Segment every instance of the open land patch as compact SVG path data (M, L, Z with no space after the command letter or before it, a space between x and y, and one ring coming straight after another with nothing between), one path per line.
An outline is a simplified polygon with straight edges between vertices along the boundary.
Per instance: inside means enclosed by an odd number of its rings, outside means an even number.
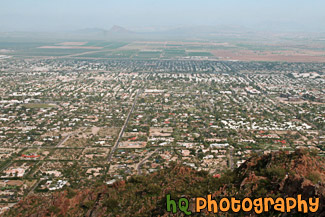
M42 46L37 48L44 49L101 49L104 47L90 46Z
M325 62L325 52L316 52L306 51L303 53L296 51L286 50L288 51L263 51L241 50L225 50L219 49L221 50L212 50L211 53L217 58L222 60L243 61L268 61L291 62Z
M87 42L62 42L64 43L60 43L57 45L70 46L81 46L87 44Z

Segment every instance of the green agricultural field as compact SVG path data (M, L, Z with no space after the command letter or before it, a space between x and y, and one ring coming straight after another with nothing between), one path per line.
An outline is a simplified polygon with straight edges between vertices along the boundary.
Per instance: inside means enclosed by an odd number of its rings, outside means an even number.
M30 41L11 41L7 42L0 39L0 49L5 49L10 51L10 55L21 57L34 57L51 56L56 57L72 55L79 54L91 51L96 51L96 53L92 53L83 55L80 57L106 58L104 57L115 58L119 58L120 55L125 58L129 57L135 53L133 52L127 52L123 51L121 54L110 52L123 47L130 43L124 42L97 41L89 41L83 45L79 45L74 48L73 45L65 45L70 46L73 48L41 48L39 47L46 46L64 46L62 41L47 41L42 42ZM92 47L101 47L104 48L100 50L91 48Z
M118 42L102 41L90 41L85 44L80 46L82 46L86 47L84 46L91 47L91 46L98 47L102 47L106 49L116 49L124 46L130 43L124 42Z
M96 58L108 58L112 53L112 51L98 51L100 52L89 53L77 56L79 57L83 57Z
M186 56L186 54L185 50L181 49L165 49L164 52L164 57L168 58L179 57Z
M112 42L100 41L92 41L88 42L84 45L82 46L89 46L104 47L109 46L113 43Z
M133 55L134 55L139 51L135 50L118 50L120 51L116 51L112 52L110 56L108 57L113 58L129 58Z
M168 44L165 46L174 47L180 47L184 45L179 44Z
M187 52L188 56L214 56L209 52L188 52L188 54Z
M135 56L134 57L134 58L138 58L142 59L143 58L145 59L150 58L148 59L153 58L159 58L161 54L161 52L159 51L141 51Z
M130 43L124 42L113 42L108 45L104 47L106 48L104 49L115 49L123 47L129 44Z
M47 45L47 43L35 42L18 42L16 41L12 42L0 41L0 49L16 50L22 50L34 48L42 46Z
M130 58L138 52L137 50L120 50L116 51L106 50L104 51L103 51L91 53L86 54L78 56L79 57L99 58L108 58L117 59L122 58L120 59L126 58Z

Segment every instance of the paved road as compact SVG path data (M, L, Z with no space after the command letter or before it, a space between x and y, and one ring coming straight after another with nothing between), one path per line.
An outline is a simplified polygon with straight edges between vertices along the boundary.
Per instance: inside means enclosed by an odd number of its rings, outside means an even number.
M73 132L69 133L65 138L58 143L55 147L60 147L72 136L76 135L78 133L84 133L82 132L86 131L87 128L82 129L81 131Z
M62 145L70 138L71 134L68 135L61 141L56 145L56 147L60 147Z
M127 125L127 124L132 113L136 104L138 96L139 95L141 91L139 90L138 90L136 95L132 106L128 114L123 126L122 127L117 139L114 145L109 154L107 160L109 164L110 162L112 157L119 144L119 142Z
M139 163L136 167L137 172L140 176L141 172L141 167L143 163L147 160L154 154L159 150L160 150L158 147L157 149L148 155L140 162Z
M12 162L12 160L10 160L6 165L1 168L0 167L0 171L2 171L6 169L8 166L9 168L9 166Z
M42 180L39 180L39 181L35 183L27 195L28 196L32 194L36 188L40 183Z

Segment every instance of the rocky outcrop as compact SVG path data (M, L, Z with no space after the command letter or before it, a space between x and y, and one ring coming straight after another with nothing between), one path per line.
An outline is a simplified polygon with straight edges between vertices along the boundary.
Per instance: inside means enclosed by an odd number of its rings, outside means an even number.
M19 202L10 210L3 215L6 216L90 216L94 217L105 216L171 216L166 210L166 194L171 194L173 198L187 197L191 200L195 197L210 194L217 200L223 197L234 197L238 199L246 197L254 198L263 197L296 197L299 193L304 198L316 197L320 198L320 206L317 213L309 213L303 216L325 216L325 162L323 158L303 150L299 150L293 153L278 152L249 159L240 167L232 171L225 172L221 177L216 177L203 171L198 171L171 162L170 167L145 176L134 176L127 180L117 182L111 187L105 185L94 187L85 186L80 189L69 189L47 195L32 195ZM262 216L288 216L288 213L280 213L272 210ZM228 216L258 216L253 212L251 213L238 213L234 214L228 213ZM294 216L298 213L294 211L290 215ZM206 214L213 216L210 212ZM183 215L179 212L178 216Z

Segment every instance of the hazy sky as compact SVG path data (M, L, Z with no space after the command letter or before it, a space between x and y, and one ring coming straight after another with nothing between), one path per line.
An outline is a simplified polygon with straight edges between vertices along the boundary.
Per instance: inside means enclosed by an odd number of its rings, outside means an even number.
M325 0L117 0L113 1L109 0L0 0L0 30L30 30L34 31L63 30L72 30L95 27L108 29L113 25L120 25L132 29L137 29L145 27L155 27L203 25L233 25L253 27L260 27L273 28L278 27L299 30L325 31Z

